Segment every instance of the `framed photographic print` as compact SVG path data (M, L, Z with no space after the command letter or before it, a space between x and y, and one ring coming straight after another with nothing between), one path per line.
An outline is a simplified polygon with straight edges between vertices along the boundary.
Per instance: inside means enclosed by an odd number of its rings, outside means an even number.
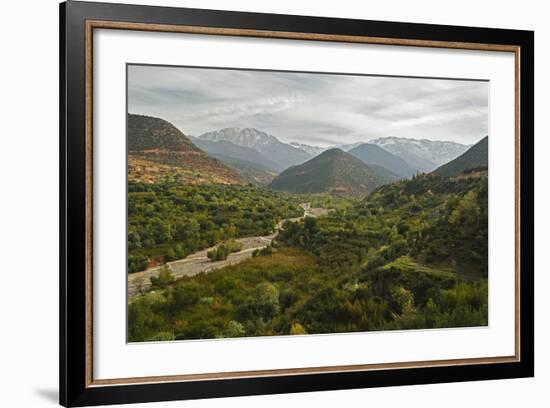
M533 153L534 33L525 31L68 1L61 4L60 141L61 154L60 403L66 406L79 406L534 376L533 277Z

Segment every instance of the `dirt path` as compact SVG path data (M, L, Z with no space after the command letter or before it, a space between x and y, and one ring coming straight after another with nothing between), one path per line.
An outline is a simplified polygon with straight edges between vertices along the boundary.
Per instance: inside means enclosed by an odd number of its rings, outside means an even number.
M215 246L197 252L185 258L167 263L171 268L172 274L176 279L186 276L193 276L203 272L210 272L210 271L239 263L246 259L251 257L254 250L264 248L271 244L278 232L286 221L294 222L298 221L307 216L316 217L323 215L331 211L323 208L311 208L309 203L303 203L299 205L304 209L304 215L300 217L282 220L277 224L275 233L268 235L236 239L236 241L242 244L242 250L229 254L226 260L212 262L207 257L207 252L215 248ZM128 274L128 294L129 298L135 297L147 289L151 286L150 277L158 275L161 266L140 272Z

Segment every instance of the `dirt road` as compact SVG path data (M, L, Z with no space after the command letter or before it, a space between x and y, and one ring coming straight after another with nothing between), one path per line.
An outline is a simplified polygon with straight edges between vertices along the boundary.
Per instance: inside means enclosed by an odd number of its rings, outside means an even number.
M275 233L268 235L236 239L236 241L242 244L242 250L230 254L225 260L212 262L207 257L207 252L215 248L214 246L197 252L185 258L167 263L170 267L173 275L176 279L185 276L193 276L203 272L210 272L210 271L239 263L246 259L251 257L254 250L264 248L271 244L278 232L286 221L295 222L307 216L316 217L323 215L331 211L323 208L311 208L308 202L300 205L304 210L304 215L300 217L282 220L277 224ZM158 275L161 266L140 272L128 274L128 294L129 298L135 297L147 289L151 286L150 277Z

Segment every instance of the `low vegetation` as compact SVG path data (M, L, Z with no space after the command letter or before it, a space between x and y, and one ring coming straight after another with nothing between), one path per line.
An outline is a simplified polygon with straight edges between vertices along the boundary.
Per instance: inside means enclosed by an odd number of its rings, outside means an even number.
M131 186L132 203L131 231L140 235L141 247L131 247L133 256L153 256L155 250L183 244L184 254L197 249L187 245L198 241L200 248L221 242L208 258L225 258L234 249L235 237L271 233L279 220L300 216L302 212L298 205L304 197L329 205L333 210L320 217L285 223L271 246L255 251L254 256L238 264L170 283L169 271L154 285L156 289L136 298L128 307L129 341L157 341L161 339L191 339L405 329L479 326L487 325L488 314L487 255L487 177L446 178L435 176L421 176L377 188L368 198L286 195L261 188L236 186ZM196 233L192 242L187 235L173 235L157 241L158 230L176 234L179 223L191 222L195 220L199 228L183 228ZM143 245L143 237L155 239L148 247Z
M218 246L214 249L207 252L207 257L212 261L218 261L227 259L228 255L231 253L240 251L242 248L242 244L234 240L230 240Z
M304 210L299 207L299 200L288 195L250 186L228 185L215 185L183 186L175 182L168 182L153 184L134 182L128 183L128 269L130 273L144 270L152 263L159 263L182 258L199 250L211 247L221 242L228 241L236 248L235 238L264 235L274 232L277 223L282 219L302 216Z

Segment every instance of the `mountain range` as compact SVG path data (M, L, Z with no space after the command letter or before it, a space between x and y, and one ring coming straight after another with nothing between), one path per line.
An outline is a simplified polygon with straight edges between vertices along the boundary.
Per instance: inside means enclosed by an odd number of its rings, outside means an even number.
M324 147L316 146L300 143L295 142L291 142L290 145L305 152L311 156L316 156L329 148Z
M253 149L264 156L260 163L269 169L279 172L293 165L302 163L311 158L327 150L335 147L345 151L351 151L365 144L376 145L404 161L412 173L401 164L402 170L389 169L397 174L407 178L417 172L430 172L442 165L454 159L463 153L471 146L449 141L435 141L424 139L417 139L394 137L384 137L362 142L325 147L295 142L286 143L267 133L253 128L225 128L220 130L205 133L196 139L198 145L201 141L223 141L230 142L236 145ZM231 154L230 157L234 159L241 158ZM204 146L204 150L208 151L208 147ZM257 163L257 160L249 160Z
M251 128L227 128L206 133L199 136L198 140L217 141L228 141L239 146L251 148L257 151L268 158L278 166L277 170L282 170L289 167L303 162L311 158L311 155L302 150L282 142L275 137L259 130Z
M240 146L226 140L214 141L192 138L194 144L209 154L231 167L232 167L247 180L255 184L268 184L283 168L279 165L255 149L243 146Z
M305 163L290 167L277 176L268 186L273 189L295 193L326 193L351 196L356 195L366 195L381 185L391 183L399 178L381 166L369 166L357 158L336 147L325 151Z
M441 165L454 159L466 151L471 146L449 141L435 141L424 139L416 139L393 137L384 137L368 141L369 143L377 145L389 152L400 157L408 163L410 167L419 172L430 172Z
M170 176L186 183L217 183L234 184L253 183L293 192L328 192L351 195L364 194L383 184L402 178L409 178L418 172L433 172L445 176L454 176L468 169L487 165L487 137L472 147L457 143L392 137L380 138L365 143L343 144L341 148L316 146L303 143L286 143L269 134L253 128L227 128L202 134L197 137L187 136L170 123L162 119L148 116L128 114L128 179L151 182Z
M415 174L415 170L408 165L403 159L383 149L377 145L368 143L369 144L362 144L348 151L348 153L358 158L368 165L375 165L383 167L402 178L410 178Z
M359 145L366 143L361 141L360 142L356 142L351 144L344 144L333 146L339 148L342 150L347 152L351 150L356 147L361 146Z

